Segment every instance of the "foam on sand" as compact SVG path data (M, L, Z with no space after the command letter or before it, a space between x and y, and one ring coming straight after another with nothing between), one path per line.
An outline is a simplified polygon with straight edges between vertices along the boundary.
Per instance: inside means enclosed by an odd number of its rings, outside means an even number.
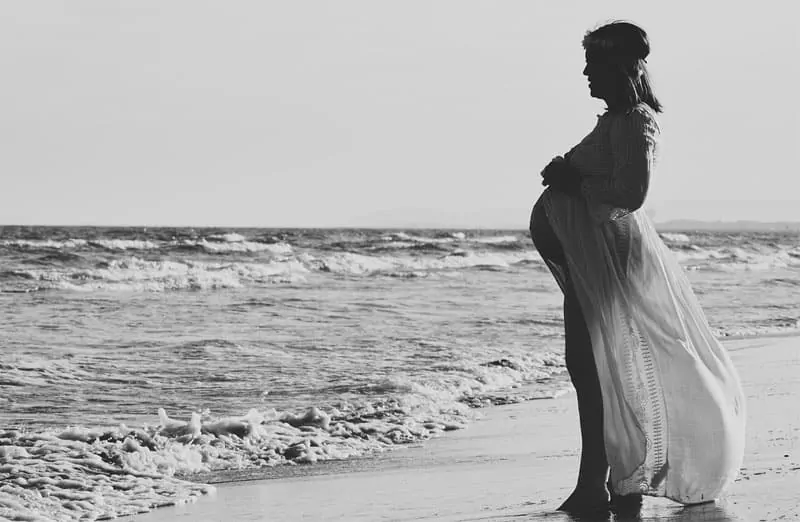
M24 434L14 431L0 432L0 516L10 520L94 520L147 511L153 507L185 502L197 496L212 491L212 487L173 478L168 472L171 463L169 454L160 454L150 451L151 437L121 427L118 431L103 434L77 430L67 430L61 433Z
M424 422L385 410L373 419L366 411L355 414L327 413L314 407L301 414L251 411L240 417L205 419L197 412L192 412L187 420L171 418L163 409L158 409L159 426L131 429L123 425L111 430L90 429L79 427L36 433L13 431L0 432L0 516L12 520L29 520L36 516L43 520L93 520L143 512L155 507L190 501L197 496L212 491L213 487L180 479L201 472L317 462L321 460L344 459L370 450L377 451L397 443L428 439L447 430L463 427L463 420Z
M161 510L136 518L137 522L172 521L177 515L199 522L227 519L260 519L265 505L269 505L269 519L286 521L323 520L374 521L392 513L392 520L483 521L507 521L543 519L566 522L574 519L553 511L572 489L579 461L580 446L575 399L572 395L553 401L534 401L486 410L486 419L473 424L470 428L427 443L424 448L409 448L363 464L360 469L331 467L329 474L221 485L215 498L200 498L196 504ZM800 413L795 402L800 390L800 337L781 339L755 339L726 342L736 366L740 369L748 403L748 430L747 451L740 477L716 503L687 507L662 499L646 498L637 520L663 520L739 522L755 520L797 520L800 516L797 493L800 482Z
M7 430L0 435L0 517L18 521L35 512L49 520L73 520L94 519L142 512L157 506L189 501L211 489L185 480L199 474L213 477L215 473L236 470L254 470L349 459L439 437L446 432L464 428L473 417L474 407L556 396L563 390L563 383L550 386L550 391L543 395L541 387L524 393L517 388L524 382L550 379L564 373L563 356L548 352L513 360L503 359L481 363L465 362L452 366L447 376L433 371L428 381L395 375L351 391L354 400L309 407L299 411L251 410L244 414L214 417L208 412L172 412L159 408L156 426L100 428L76 426L38 431ZM82 377L61 364L47 369L78 379ZM46 384L42 381L25 381L28 385Z

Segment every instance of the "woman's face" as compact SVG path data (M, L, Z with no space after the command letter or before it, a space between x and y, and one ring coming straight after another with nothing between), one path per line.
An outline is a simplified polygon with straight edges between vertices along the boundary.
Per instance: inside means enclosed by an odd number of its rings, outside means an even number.
M582 73L587 77L589 84L590 96L604 100L610 103L617 90L618 74L616 68L606 59L587 50L586 55L586 65Z

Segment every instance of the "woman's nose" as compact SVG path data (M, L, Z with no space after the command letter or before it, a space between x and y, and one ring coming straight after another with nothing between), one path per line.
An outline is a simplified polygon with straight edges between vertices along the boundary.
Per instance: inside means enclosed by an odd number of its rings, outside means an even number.
M583 70L582 73L584 76L588 76L588 65L586 65Z

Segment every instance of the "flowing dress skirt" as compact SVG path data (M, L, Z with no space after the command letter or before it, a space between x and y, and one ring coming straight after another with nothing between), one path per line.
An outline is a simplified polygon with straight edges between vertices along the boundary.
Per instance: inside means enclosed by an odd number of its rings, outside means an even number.
M685 504L714 500L735 480L742 462L745 437L745 403L738 375L725 349L714 336L684 272L657 233L644 211L626 213L606 207L591 206L584 200L547 189L536 203L532 217L545 216L563 251L561 258L542 255L563 291L566 284L573 284L590 334L595 361L602 390L605 446L610 466L612 487L617 494L637 493L666 497Z

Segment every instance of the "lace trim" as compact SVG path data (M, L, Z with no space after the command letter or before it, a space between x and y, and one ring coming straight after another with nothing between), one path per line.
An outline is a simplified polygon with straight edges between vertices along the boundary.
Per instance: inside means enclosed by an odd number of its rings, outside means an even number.
M667 442L666 421L666 408L650 345L633 322L630 316L620 309L620 322L628 326L625 344L628 349L628 356L626 362L625 399L634 410L644 433L646 442L644 462L628 476L616 482L614 489L621 494L637 493L660 496L665 496L666 476L668 468L666 446ZM647 482L647 477L652 477L651 481Z

